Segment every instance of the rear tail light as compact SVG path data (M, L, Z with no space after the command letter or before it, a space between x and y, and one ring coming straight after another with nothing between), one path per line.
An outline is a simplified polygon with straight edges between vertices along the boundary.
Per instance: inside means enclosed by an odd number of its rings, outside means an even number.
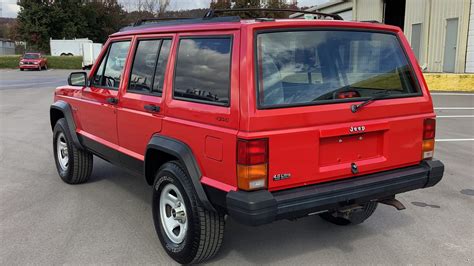
M239 139L237 145L237 176L239 189L246 190L254 190L268 187L267 186L268 172L268 140L266 139L247 140Z
M434 152L435 138L436 124L436 120L432 118L424 119L423 134L422 155L423 159L428 159L433 157Z

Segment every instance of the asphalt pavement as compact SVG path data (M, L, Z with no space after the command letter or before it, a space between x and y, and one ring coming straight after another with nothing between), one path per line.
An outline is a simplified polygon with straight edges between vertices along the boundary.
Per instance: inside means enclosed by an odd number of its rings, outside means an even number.
M144 180L95 157L94 168L90 183L72 186L63 183L56 172L52 149L52 134L49 121L49 107L53 100L53 92L55 87L66 83L67 75L72 71L58 70L20 72L16 70L0 70L0 265L49 264L174 264L161 246L154 229L151 213L151 189ZM359 226L341 227L324 222L317 215L293 221L280 221L260 227L246 227L228 218L221 253L209 264L269 264L292 265L325 264L411 264L473 265L474 258L474 93L432 93L437 113L437 137L435 157L443 161L446 167L444 179L435 187L403 194L397 197L408 209L398 212L392 207L380 205L373 216Z

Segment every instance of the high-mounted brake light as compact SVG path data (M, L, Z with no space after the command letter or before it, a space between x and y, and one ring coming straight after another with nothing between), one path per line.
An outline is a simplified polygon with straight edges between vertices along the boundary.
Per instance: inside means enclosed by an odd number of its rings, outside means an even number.
M360 94L356 91L347 91L343 92L339 92L337 95L337 98L340 99L346 99L351 98L360 97Z
M268 171L268 140L266 139L247 140L239 139L237 143L237 176L239 189L246 190L253 190L267 187Z
M424 159L428 159L433 157L434 152L435 138L436 124L436 120L432 118L428 118L424 120L423 131L422 157Z

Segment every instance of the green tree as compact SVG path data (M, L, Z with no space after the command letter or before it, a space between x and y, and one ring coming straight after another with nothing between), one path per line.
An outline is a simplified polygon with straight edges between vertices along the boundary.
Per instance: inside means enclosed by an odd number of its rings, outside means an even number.
M87 24L85 36L96 42L104 43L107 39L109 35L118 31L124 26L128 25L126 14L121 5L115 0L107 0L103 1L92 1L84 5L82 9L82 16L86 23Z
M96 42L105 42L110 34L116 32L122 27L126 25L126 19L125 12L120 4L115 0L91 1L67 0L19 0L20 11L18 15L18 39L23 40L27 42L27 49L45 52L49 52L49 38L58 39L88 38Z
M27 49L32 50L36 50L44 52L49 50L48 40L50 36L49 32L52 19L50 15L52 10L52 2L45 0L19 0L18 3L20 10L17 17L19 27L18 30L19 37L27 42Z

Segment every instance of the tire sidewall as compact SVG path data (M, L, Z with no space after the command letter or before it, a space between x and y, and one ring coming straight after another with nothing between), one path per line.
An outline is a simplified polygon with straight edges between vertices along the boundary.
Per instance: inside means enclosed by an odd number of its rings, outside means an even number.
M70 183L71 175L71 169L73 169L73 163L74 163L72 159L74 155L74 153L72 143L70 139L69 133L65 127L68 125L64 125L63 120L60 119L56 124L54 129L53 138L53 150L55 162L58 173L62 180L68 183ZM63 170L60 165L58 160L57 151L57 140L59 136L62 132L66 138L66 142L68 150L68 166L66 170Z
M199 232L199 225L195 218L196 218L196 214L193 210L195 209L190 200L190 196L187 190L183 186L178 178L178 174L172 168L166 165L163 169L159 171L155 180L153 188L153 194L152 209L155 228L162 245L171 257L180 263L186 264L193 260L197 251L197 247L194 246L196 236ZM182 243L178 244L173 243L168 237L165 232L161 222L160 207L160 203L159 201L162 190L168 184L172 184L176 186L183 197L187 217L188 226L186 234Z

